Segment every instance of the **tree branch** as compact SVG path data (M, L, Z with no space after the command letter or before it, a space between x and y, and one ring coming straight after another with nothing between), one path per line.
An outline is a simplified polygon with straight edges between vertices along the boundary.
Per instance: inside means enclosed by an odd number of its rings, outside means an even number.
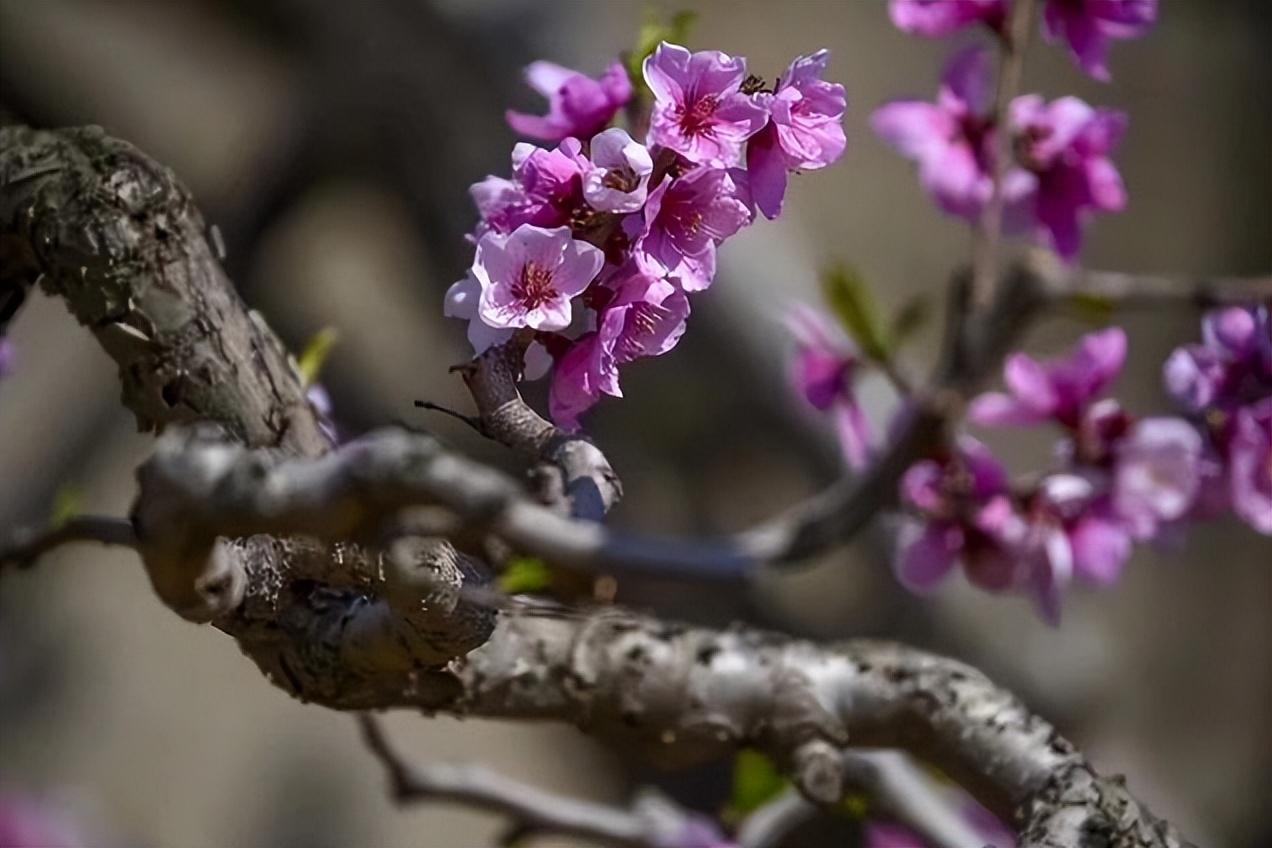
M688 826L690 815L667 799L647 794L638 797L630 809L590 802L545 791L498 774L479 765L416 764L406 761L391 745L377 717L362 712L358 718L364 742L385 768L395 802L401 805L433 800L448 801L507 815L517 834L536 833L577 837L620 848L667 848L678 832Z
M54 527L40 528L21 528L0 548L0 569L9 565L24 568L32 566L39 557L62 545L80 542L96 542L104 545L136 548L137 540L131 522L126 519L105 516L77 515L69 518Z
M1135 802L1120 783L1098 777L1073 747L1011 696L965 665L894 645L854 641L831 649L738 627L719 633L606 610L577 614L519 608L495 614L466 602L461 588L484 580L479 565L440 539L418 539L404 551L373 552L345 541L324 542L287 536L305 530L319 539L355 533L408 504L427 499L519 544L550 536L579 561L678 562L736 570L740 564L794 558L849 534L892 496L908 450L921 450L1024 322L1016 297L1036 309L1037 287L1008 283L992 309L960 323L934 391L918 401L869 492L846 483L785 518L719 543L661 542L614 535L521 497L509 478L440 451L434 443L393 433L316 460L326 447L294 370L264 322L246 312L212 258L189 198L167 172L128 146L93 131L50 133L5 129L0 138L0 286L28 286L38 277L87 324L121 365L125 400L145 428L205 418L257 453L198 437L186 444L174 433L144 470L134 523L151 578L164 602L193 619L214 619L275 684L303 699L350 711L401 706L464 715L568 721L615 744L633 744L667 763L701 761L747 743L769 752L810 799L831 804L841 795L846 744L902 748L941 767L1000 815L1023 825L1026 845L1080 845L1080 840L1158 846L1184 843ZM607 487L592 475L604 457L590 456L564 482L589 480L604 507ZM488 416L515 399L491 388L500 405L484 410L478 387L479 415ZM368 464L360 472L349 459L361 451ZM390 457L403 465L394 471L376 463ZM528 442L540 456L551 439ZM518 424L513 440L532 430Z

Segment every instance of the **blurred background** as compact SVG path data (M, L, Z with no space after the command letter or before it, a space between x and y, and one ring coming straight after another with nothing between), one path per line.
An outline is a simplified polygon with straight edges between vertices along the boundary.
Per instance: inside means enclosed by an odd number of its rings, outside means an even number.
M173 167L224 239L230 276L294 350L325 325L341 333L323 376L346 433L400 420L431 428L456 447L509 468L510 457L453 422L411 409L417 397L466 409L466 393L445 368L467 356L462 324L441 318L441 294L470 261L468 183L506 170L513 137L501 119L506 106L540 112L541 101L520 82L520 67L541 56L592 73L635 40L645 3L512 0L237 0L0 0L0 120L51 126L97 123ZM68 812L93 846L468 846L492 844L499 820L443 805L393 810L378 767L359 745L351 718L294 702L268 684L219 631L182 623L155 600L134 557L80 547L0 583L0 792L25 792ZM794 180L783 218L753 226L725 245L717 283L695 302L689 333L675 352L624 372L625 400L602 402L588 425L623 477L627 496L612 520L629 527L676 534L738 529L807 495L841 472L829 431L795 403L783 380L786 348L779 317L792 300L816 300L818 270L835 259L854 263L890 310L922 292L938 307L950 272L970 255L966 228L934 211L908 164L869 134L868 113L890 96L930 96L950 44L909 38L890 28L882 0L684 2L699 15L689 45L747 55L752 71L773 78L795 54L832 49L830 77L849 89L849 152L831 169ZM686 584L620 580L619 600L677 618L718 625L737 619L821 640L867 635L902 639L979 664L1059 725L1104 771L1125 773L1140 796L1203 845L1272 845L1272 543L1233 523L1204 527L1170 551L1140 552L1115 588L1071 596L1060 629L1045 627L1021 599L988 597L955 582L933 599L909 597L891 578L883 535L747 587L701 592ZM1025 87L1128 110L1132 128L1117 157L1131 195L1129 211L1094 223L1083 258L1091 268L1248 274L1272 269L1272 3L1163 0L1160 26L1146 38L1114 47L1112 86L1087 81L1059 49L1035 48ZM12 329L19 367L0 387L0 528L44 520L69 491L82 509L124 515L133 493L132 470L152 446L120 407L113 365L55 302L36 296ZM729 797L729 764L666 776L611 752L573 730L397 715L389 720L401 743L423 759L481 760L502 771L592 798L617 800L649 781L710 813ZM1134 357L1117 390L1135 410L1162 408L1158 367L1171 346L1196 333L1195 314L1128 318ZM1033 348L1057 351L1086 327L1061 315L1035 328ZM996 442L1020 469L1046 461L1044 440ZM852 827L822 825L791 845L853 845ZM936 346L931 330L909 349L911 368L927 368ZM871 378L863 391L878 422L893 398Z

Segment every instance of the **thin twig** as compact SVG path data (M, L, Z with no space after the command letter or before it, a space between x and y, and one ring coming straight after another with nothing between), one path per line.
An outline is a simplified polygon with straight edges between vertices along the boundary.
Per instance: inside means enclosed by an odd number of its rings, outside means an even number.
M432 800L453 802L479 809L497 812L510 818L517 834L538 833L578 837L621 848L658 848L667 844L665 838L683 824L686 814L666 799L653 805L639 801L630 809L587 801L541 790L476 765L432 764L425 766L410 763L392 747L379 720L371 714L361 713L358 718L364 742L385 768L395 802L401 805Z
M1020 89L1026 50L1028 45L1034 0L1016 0L1012 7L1007 24L993 115L994 126L991 195L978 223L973 251L973 300L979 309L988 306L995 294L998 259L1004 208L1003 185L1012 154L1008 118L1010 103Z
M96 542L107 545L137 548L137 538L131 522L126 519L106 516L80 515L70 517L55 527L35 528L21 528L13 533L7 544L0 548L0 568L8 565L25 568L31 567L42 555L62 545L78 542Z
M422 400L415 400L413 405L417 408L437 412L453 418L462 422L481 435L487 435L479 418L467 415L445 406L434 402Z

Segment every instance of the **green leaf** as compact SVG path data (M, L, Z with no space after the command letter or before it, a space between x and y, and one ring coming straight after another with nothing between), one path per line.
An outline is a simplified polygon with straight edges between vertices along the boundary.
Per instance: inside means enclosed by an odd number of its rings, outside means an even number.
M881 318L868 286L861 275L850 266L841 264L830 267L823 275L823 291L825 299L848 333L856 342L866 356L877 361L886 361L889 357L891 345L888 332Z
M925 326L931 318L931 304L929 299L922 295L916 295L907 301L894 316L891 327L891 339L894 346L899 345L910 338Z
M1114 305L1110 299L1101 295L1089 293L1078 293L1072 297L1071 302L1080 320L1098 326L1107 325L1112 318L1114 310Z
M508 595L538 591L547 588L552 582L551 571L543 560L533 557L515 557L510 559L505 569L498 577L499 588Z
M59 487L54 494L50 512L49 523L50 529L59 529L69 520L82 512L83 492L76 485L66 484Z
M654 6L646 6L644 19L639 30L635 48L624 55L624 64L633 86L639 97L646 91L642 69L645 58L649 56L662 41L683 44L687 39L690 31L697 18L697 13L689 10L676 11L666 18Z
M338 331L335 327L327 326L318 331L305 345L298 360L298 364L303 384L309 386L315 382L326 360L338 341L339 337Z
M789 783L781 774L771 760L763 754L753 749L741 749L734 759L732 791L729 805L731 814L738 816L751 812L786 789Z

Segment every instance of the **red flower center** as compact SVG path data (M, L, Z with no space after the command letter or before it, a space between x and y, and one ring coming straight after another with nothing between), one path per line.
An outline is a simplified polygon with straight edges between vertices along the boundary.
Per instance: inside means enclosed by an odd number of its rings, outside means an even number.
M553 298L556 294L551 270L532 261L528 261L523 266L512 287L512 292L516 298L524 304L527 310L536 309Z
M687 137L691 137L709 134L713 123L714 113L718 105L718 97L714 95L707 95L693 101L689 104L683 105L679 108L678 121L681 132Z

